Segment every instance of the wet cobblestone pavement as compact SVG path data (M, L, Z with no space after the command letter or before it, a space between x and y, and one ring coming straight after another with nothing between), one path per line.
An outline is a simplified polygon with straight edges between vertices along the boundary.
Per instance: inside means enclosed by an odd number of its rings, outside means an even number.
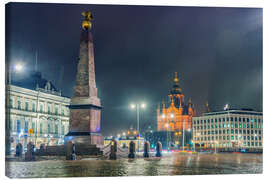
M102 176L145 176L168 175L178 175L223 174L253 174L262 173L263 166L262 154L216 154L218 155L210 154L183 154L176 153L160 158L152 158L146 159L140 158L132 160L127 159L111 160L87 160L69 161L53 160L30 162L6 162L6 175L11 178L26 178L49 177L79 177Z

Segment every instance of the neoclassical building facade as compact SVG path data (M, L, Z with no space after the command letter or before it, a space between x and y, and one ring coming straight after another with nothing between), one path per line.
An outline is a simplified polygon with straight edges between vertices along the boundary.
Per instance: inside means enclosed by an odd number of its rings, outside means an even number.
M63 140L64 136L68 131L69 123L69 110L70 98L62 96L60 91L56 90L53 84L49 81L42 79L40 73L35 73L36 77L34 83L36 87L31 89L10 84L6 85L6 117L7 129L10 133L10 146L11 152L15 150L16 144L21 143L25 149L27 144L27 143L31 141L38 147L42 144L48 145L52 145L63 144Z

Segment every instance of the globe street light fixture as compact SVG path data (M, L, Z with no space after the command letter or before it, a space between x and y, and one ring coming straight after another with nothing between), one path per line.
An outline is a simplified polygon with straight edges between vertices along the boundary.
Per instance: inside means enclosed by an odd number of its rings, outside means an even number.
M139 129L140 131L139 126L139 117L140 113L139 112L141 107L142 109L146 108L146 104L144 103L140 103L142 104L135 103L137 104L131 104L131 109L135 109L136 107L136 113L137 111L136 115L137 113L137 127L138 141L138 149L137 147L138 150L137 151L139 152L139 144L140 137L140 133Z

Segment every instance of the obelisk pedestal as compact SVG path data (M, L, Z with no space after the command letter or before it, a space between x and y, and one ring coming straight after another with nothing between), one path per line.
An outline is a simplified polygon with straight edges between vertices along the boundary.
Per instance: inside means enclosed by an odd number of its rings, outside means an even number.
M90 12L84 12L83 15L85 19L82 23L82 29L80 37L80 46L78 63L77 70L76 83L74 87L74 95L71 99L70 112L69 133L65 137L65 142L72 141L75 145L95 145L98 147L103 147L104 143L103 144L104 138L100 133L101 106L100 100L97 95L97 91L95 79L94 55L93 40L91 31L90 33L92 16Z

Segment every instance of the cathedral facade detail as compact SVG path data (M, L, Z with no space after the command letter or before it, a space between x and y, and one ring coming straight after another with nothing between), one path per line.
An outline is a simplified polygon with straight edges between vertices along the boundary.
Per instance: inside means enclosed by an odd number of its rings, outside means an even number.
M192 116L193 118L195 112L194 110L194 106L191 102L191 101L190 97L187 103L185 101L185 97L179 84L179 79L177 73L178 72L175 72L175 76L173 80L173 86L168 96L169 98L168 103L162 103L161 108L159 103L157 113L157 130L160 131L170 131L179 132L183 130L191 130L192 128Z

